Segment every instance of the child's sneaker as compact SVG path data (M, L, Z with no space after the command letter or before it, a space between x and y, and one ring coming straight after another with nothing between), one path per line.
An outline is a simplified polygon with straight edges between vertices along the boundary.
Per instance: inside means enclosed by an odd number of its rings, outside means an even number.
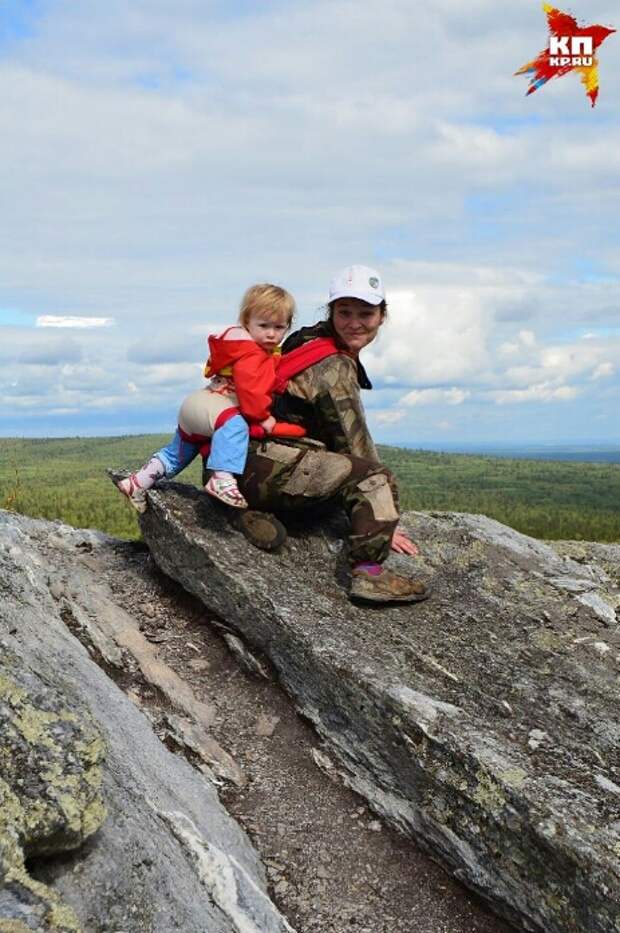
M135 473L133 473L124 479L117 481L116 485L120 492L127 497L130 502L137 512L142 514L147 510L146 491L139 484Z
M248 509L248 503L238 488L236 480L231 477L220 477L212 475L205 486L205 491L210 495L224 503L235 508L244 509Z

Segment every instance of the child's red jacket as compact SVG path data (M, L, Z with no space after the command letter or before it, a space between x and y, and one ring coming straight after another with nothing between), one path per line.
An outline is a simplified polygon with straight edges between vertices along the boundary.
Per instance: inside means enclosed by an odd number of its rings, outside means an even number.
M203 374L208 378L218 375L228 379L238 399L240 411L248 421L257 423L264 420L270 415L277 365L280 359L280 350L269 352L263 349L251 339L226 340L225 336L229 330L218 336L209 336L208 340L210 355Z

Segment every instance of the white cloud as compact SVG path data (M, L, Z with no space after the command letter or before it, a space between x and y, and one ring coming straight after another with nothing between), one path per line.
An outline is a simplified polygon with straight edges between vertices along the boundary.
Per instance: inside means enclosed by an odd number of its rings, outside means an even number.
M113 318L95 317L91 318L87 317L60 315L39 315L36 320L36 326L42 328L48 327L65 328L95 328L112 326L115 323Z
M614 365L608 361L599 364L592 373L591 378L592 380L596 380L613 376L615 369Z
M412 407L418 405L439 404L460 405L470 396L471 392L456 388L449 389L432 389L414 390L404 396L400 400L400 404Z
M580 391L576 386L554 386L548 383L541 383L524 389L502 390L489 392L487 396L499 405L535 402L571 401L577 397Z
M524 352L525 361L518 365L512 365L505 371L505 379L517 387L546 382L558 384L588 376L596 378L613 375L615 365L606 358L612 353L620 361L620 339L616 338L608 341L596 340L583 341L577 340L561 345L537 346L534 352Z
M72 336L67 336L52 332L27 328L0 327L0 362L7 364L33 366L53 366L63 362L78 362L82 357L83 351L81 343Z
M61 388L66 391L83 393L85 397L90 393L96 394L107 391L108 385L111 381L110 374L100 365L82 364L65 364L60 367L58 375Z
M486 185L493 182L501 184L513 180L516 165L526 164L531 157L531 140L525 136L515 137L502 135L493 129L453 123L439 122L435 139L429 146L429 151L434 163L448 167L458 167L460 171L467 171L473 181L482 182Z
M379 426L396 424L401 421L402 421L405 416L405 411L397 409L389 409L385 410L373 410L370 416L371 420L376 422Z
M389 318L380 336L380 342L370 348L367 355L374 374L392 382L399 381L405 384L440 382L468 377L488 365L487 333L488 329L487 310L478 290L466 287L421 285L413 290L392 290L389 294Z
M186 364L162 363L164 364L146 365L138 369L134 369L134 381L139 389L147 387L151 390L158 387L164 387L177 386L186 393L200 387L204 382L202 375L204 363ZM179 404L183 397L179 396Z
M152 365L175 363L196 363L201 360L205 362L208 355L208 345L205 338L191 334L184 334L148 333L127 348L127 359L133 363Z

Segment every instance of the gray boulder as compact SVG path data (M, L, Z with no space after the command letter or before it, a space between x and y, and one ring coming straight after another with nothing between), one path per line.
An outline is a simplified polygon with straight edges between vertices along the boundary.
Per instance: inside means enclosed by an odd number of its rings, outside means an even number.
M31 878L25 867L25 858L39 855L52 855L77 848L100 827L105 815L101 791L104 745L102 737L89 715L78 702L67 704L61 693L43 682L35 671L24 669L17 655L5 649L0 652L0 844L0 917L22 922L29 929L79 930L77 918L53 891Z
M267 897L265 872L246 836L220 804L212 782L182 758L171 754L154 733L150 722L92 659L68 627L93 616L121 629L122 611L79 557L115 544L101 535L0 512L0 931L123 931L127 933L283 933L292 929ZM205 752L224 770L232 765L212 745ZM142 644L134 638L139 663L150 663ZM23 858L36 856L33 868L27 872ZM187 714L189 699L181 693L179 700ZM197 720L208 712L198 707L192 711ZM158 682L165 685L164 672L157 670ZM131 629L124 627L125 642L130 642Z
M345 592L346 558L341 540L346 528L340 519L296 519L281 554L255 551L228 523L223 512L192 487L164 483L148 494L149 509L141 518L142 531L157 564L236 630L251 649L268 655L296 703L338 757L348 781L386 820L413 837L449 870L517 925L550 933L617 933L620 928L620 727L618 719L620 649L617 581L600 564L575 561L486 517L446 513L409 513L404 521L423 552L421 559L389 558L395 569L433 579L434 595L424 604L378 609L350 605Z

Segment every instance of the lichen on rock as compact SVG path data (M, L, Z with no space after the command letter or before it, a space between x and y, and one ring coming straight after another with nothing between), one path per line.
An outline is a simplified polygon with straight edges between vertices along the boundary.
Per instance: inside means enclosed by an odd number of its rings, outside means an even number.
M35 855L47 855L77 848L100 827L105 817L101 788L104 745L97 727L85 711L68 708L59 693L44 684L35 674L24 669L15 655L5 651L0 657L0 933L7 933L11 930L42 930L57 933L73 933L80 929L76 916L49 887L31 878L25 866L25 858Z
M75 915L50 888L30 877L24 863L24 853L20 842L27 834L25 812L20 800L0 777L0 933L15 933L19 931L42 930L52 933L79 933L80 927Z
M31 693L0 670L0 775L19 799L24 815L22 842L27 857L78 848L103 822L105 811L101 797L101 764L104 754L104 745L96 726L87 713L68 709L59 695L50 690L44 690L42 684L33 681L35 693ZM5 654L1 665L11 664L11 656ZM12 658L12 668L18 672L17 658Z

